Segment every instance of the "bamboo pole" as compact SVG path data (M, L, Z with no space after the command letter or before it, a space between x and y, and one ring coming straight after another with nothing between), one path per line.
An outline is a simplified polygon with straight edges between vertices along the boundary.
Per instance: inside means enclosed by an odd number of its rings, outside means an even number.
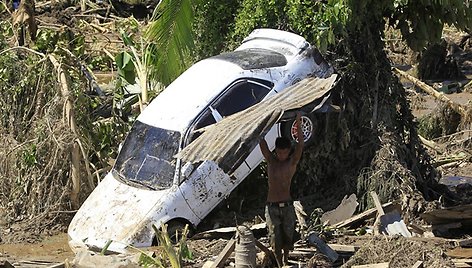
M64 112L63 113L64 118L63 119L70 129L73 134L77 136L78 130L73 108L73 103L70 97L70 93L68 81L64 70L61 65L53 55L48 55L49 59L55 68L57 72L58 81L60 85L61 89L61 94L63 98L65 98ZM80 148L78 143L75 140L74 142L71 154L71 175L72 187L70 195L72 205L75 210L80 206L79 197L80 190L81 186L80 177Z
M432 87L423 82L416 78L408 74L407 73L396 68L393 68L394 72L404 78L412 82L423 90L437 99L446 103L455 111L461 115L463 117L467 116L467 113L465 108L449 99L444 94L437 91Z

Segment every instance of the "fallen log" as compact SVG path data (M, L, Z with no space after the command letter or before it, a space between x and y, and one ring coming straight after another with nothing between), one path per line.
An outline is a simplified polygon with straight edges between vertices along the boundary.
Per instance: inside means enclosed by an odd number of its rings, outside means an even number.
M396 68L393 68L394 72L408 80L412 82L427 93L431 95L437 99L446 103L455 111L461 115L462 117L466 117L467 115L466 109L460 105L454 102L445 96L444 94L437 91L432 87L418 79L408 74L407 73Z

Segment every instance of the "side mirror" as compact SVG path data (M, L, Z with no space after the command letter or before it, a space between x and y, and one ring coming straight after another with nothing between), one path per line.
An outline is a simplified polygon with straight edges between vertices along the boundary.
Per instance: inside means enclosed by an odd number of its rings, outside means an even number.
M194 168L193 164L190 162L186 162L188 163L185 163L181 169L181 174L183 178L188 178L191 174Z

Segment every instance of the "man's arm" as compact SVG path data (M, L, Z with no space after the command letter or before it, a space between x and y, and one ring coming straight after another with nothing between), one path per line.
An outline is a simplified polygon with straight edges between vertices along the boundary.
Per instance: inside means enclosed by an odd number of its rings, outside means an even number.
M269 163L272 159L272 154L268 147L266 140L264 138L260 141L259 145L262 153L267 163Z
M298 140L292 159L292 163L293 165L297 165L302 155L304 144L304 139L302 131L301 120L301 114L302 113L298 112L296 117L297 135Z

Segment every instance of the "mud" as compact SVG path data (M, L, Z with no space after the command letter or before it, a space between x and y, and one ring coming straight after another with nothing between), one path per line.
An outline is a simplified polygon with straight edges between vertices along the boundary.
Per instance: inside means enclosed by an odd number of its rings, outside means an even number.
M5 259L12 263L16 261L27 260L36 260L56 262L64 262L66 259L71 260L75 257L68 245L68 237L66 233L61 233L56 235L48 237L43 241L38 243L22 243L0 244L0 259Z

